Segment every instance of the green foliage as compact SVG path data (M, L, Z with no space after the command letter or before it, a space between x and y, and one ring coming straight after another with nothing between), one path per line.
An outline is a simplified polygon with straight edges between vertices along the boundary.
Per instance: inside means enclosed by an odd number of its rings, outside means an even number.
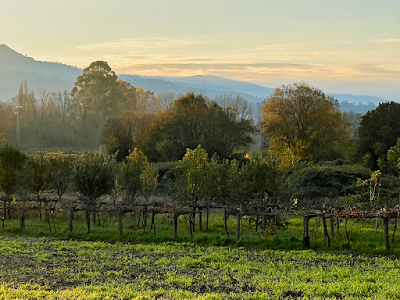
M329 198L335 198L349 194L353 194L357 192L355 177L367 178L370 172L369 170L363 167L355 165L328 166L306 165L302 165L297 168L289 172L287 178L288 190L290 198L299 198L300 203L301 202L308 199Z
M208 155L205 149L204 150L199 144L196 149L192 150L188 148L184 156L176 169L175 174L176 178L175 182L171 184L171 192L177 200L185 204L194 205L199 199L201 193L204 188L204 182L205 176L204 169L208 161Z
M144 153L139 149L136 148L127 156L125 161L121 163L118 174L117 179L118 186L121 188L121 192L124 196L126 201L128 199L134 200L138 192L141 192L144 197L147 198L154 193L157 183L157 177L154 170L150 166Z
M100 142L105 145L107 153L110 154L114 153L118 150L117 160L120 161L124 160L125 158L134 147L142 148L145 144L155 116L154 114L129 112L125 112L117 116L109 118L106 120L101 132L101 137Z
M378 164L379 168L383 170L386 174L387 173L393 174L399 176L400 174L400 138L398 138L397 141L396 145L390 148L387 152L387 160L380 158L378 158Z
M37 153L28 155L28 166L25 177L26 185L28 187L28 191L35 193L38 197L47 189L51 186L51 182L54 178L54 175L50 173L50 162L45 158L44 153Z
M387 156L387 152L391 147L395 146L400 134L400 104L395 102L385 102L387 103L382 103L374 110L370 111L363 116L360 124L359 131L358 152L358 156L360 159L367 154L369 159L366 161L367 165L373 169L377 169L378 167L377 162L379 158L383 161L385 161Z
M232 111L223 109L214 103L210 103L201 95L196 96L192 93L188 93L174 102L172 108L158 115L152 130L146 149L146 154L158 157L150 152L157 150L161 159L168 160L179 160L185 153L187 148L193 149L201 144L211 157L215 153L221 158L228 158L236 147L248 146L251 141L250 134L254 132L254 128L251 121L242 119L238 120L236 113Z
M74 163L74 170L73 179L74 185L77 191L82 194L89 204L97 199L101 196L110 192L114 186L114 175L115 157L94 152L90 152L79 156Z
M202 188L200 198L209 203L217 203L226 204L227 199L228 195L228 179L229 163L226 159L221 162L218 160L215 154L205 166L203 170L204 174L203 183L204 188Z
M9 197L17 191L22 183L20 179L22 175L26 161L26 156L19 149L14 147L7 143L0 146L0 187L7 197Z
M74 159L76 159L76 155L58 152L54 153L50 152L44 155L45 160L47 160L48 164L48 171L50 175L48 179L48 186L55 190L57 194L60 198L66 191L72 179L73 166L72 164Z
M245 166L248 168L246 180L250 181L250 188L253 193L253 199L260 200L266 196L274 197L278 195L281 187L282 187L282 181L284 172L279 162L276 158L267 157L260 155L248 159L251 161Z
M103 61L96 61L91 63L88 67L83 70L83 74L77 78L74 88L70 94L74 95L74 100L78 100L83 112L89 112L87 113L98 112L100 113L105 117L115 114L119 103L125 101L126 99L122 92L118 89L117 78L116 74L112 71L107 62Z
M263 105L263 132L264 136L271 138L271 154L281 157L282 163L287 166L293 165L300 161L319 161L344 157L346 156L350 146L350 131L346 117L340 112L337 100L330 96L325 95L320 89L310 86L306 83L300 82L278 88L267 98Z
M75 121L75 125L78 129L77 134L80 140L85 141L87 145L98 144L100 136L100 130L106 119L117 114L121 103L125 102L126 98L119 88L116 74L112 71L107 62L103 61L96 61L91 63L88 67L83 70L83 74L76 79L75 86L70 94L73 96L72 103L73 112L76 116Z

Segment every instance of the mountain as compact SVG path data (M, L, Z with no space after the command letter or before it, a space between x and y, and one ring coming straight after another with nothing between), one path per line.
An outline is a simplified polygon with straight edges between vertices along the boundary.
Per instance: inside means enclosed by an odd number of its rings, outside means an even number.
M388 100L381 98L372 96L364 95L341 94L340 94L329 94L333 96L338 100L341 101L345 101L349 103L354 103L369 104L373 104L376 106L380 104L378 103L388 102Z
M82 70L78 68L58 63L46 62L37 61L30 57L27 57L13 50L5 45L0 45L0 101L10 101L12 97L16 96L18 93L21 81L25 79L27 80L29 88L35 91L42 88L54 92L66 90L71 90L77 77L82 74Z
M222 94L231 94L235 95L239 94L243 98L250 102L261 102L265 97L260 97L255 93L247 93L253 85L253 90L264 90L268 90L268 94L274 89L264 88L260 86L244 82L236 81L219 77L211 76L204 76L182 77L182 81L178 81L181 77L144 77L136 75L120 75L119 77L133 85L144 88L145 90L149 89L157 94L163 91L173 91L176 93L183 93L192 92L197 94L200 93L211 98L217 97Z
M59 63L37 61L30 57L25 56L17 52L5 45L0 45L0 101L9 101L18 94L19 87L22 80L26 79L28 83L28 87L36 91L43 88L47 90L56 92L65 90L69 91L73 88L76 78L82 74L82 69ZM157 94L163 91L173 91L178 94L188 92L201 93L211 98L224 94L240 95L241 97L254 104L262 101L274 91L274 89L250 83L209 75L201 76L201 75L186 77L167 77L155 76L145 77L137 75L120 75L119 77L137 87L141 87L146 90L149 89ZM363 113L375 107L382 102L387 102L387 100L381 98L370 96L362 96L347 94L331 94L341 102L341 109L344 111L352 110L356 112Z

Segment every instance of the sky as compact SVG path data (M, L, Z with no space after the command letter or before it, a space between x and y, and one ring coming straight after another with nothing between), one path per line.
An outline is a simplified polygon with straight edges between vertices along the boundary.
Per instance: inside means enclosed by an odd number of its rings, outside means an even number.
M206 74L250 82L273 88L285 84L303 81L331 93L347 93L378 96L389 100L400 101L400 0L196 0L83 0L0 0L0 43L37 60L58 62L83 68L88 66L92 61L105 60L117 74L138 74L144 76L189 76Z

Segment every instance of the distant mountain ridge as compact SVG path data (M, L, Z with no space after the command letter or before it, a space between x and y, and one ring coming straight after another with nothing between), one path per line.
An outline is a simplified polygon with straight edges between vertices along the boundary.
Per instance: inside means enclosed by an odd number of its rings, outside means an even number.
M2 44L0 47L0 101L10 101L12 97L17 95L21 81L26 79L30 89L37 90L43 88L47 90L56 92L65 90L69 91L73 88L76 78L82 74L82 69L59 63L37 61L30 57L25 56ZM171 77L153 76L147 77L136 75L120 75L119 77L137 87L141 87L146 90L149 89L157 94L163 91L173 91L177 93L184 93L188 92L201 93L212 98L224 94L240 95L243 98L252 103L260 102L270 95L275 89L246 82L238 81L216 76L208 75L203 76L201 75L186 77ZM362 96L347 94L331 94L341 102L346 102L341 105L343 111L350 109L357 111L360 105L360 111L370 110L373 107L382 102L387 102L386 99L370 96Z

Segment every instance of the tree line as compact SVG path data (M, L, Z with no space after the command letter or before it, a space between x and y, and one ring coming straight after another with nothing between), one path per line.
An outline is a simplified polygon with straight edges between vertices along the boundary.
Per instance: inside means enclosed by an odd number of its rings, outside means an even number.
M97 61L84 69L82 75L77 78L73 90L56 93L50 93L43 89L36 92L30 89L26 80L22 82L18 94L11 103L0 103L0 130L4 132L6 140L27 150L48 149L97 149L104 144L109 154L120 148L118 159L122 159L135 147L143 148L151 161L177 159L182 156L188 146L195 147L198 143L209 144L208 137L212 137L216 140L225 139L227 144L218 148L222 156L229 156L235 146L248 145L249 141L248 135L255 131L250 121L251 109L250 105L241 96L223 95L212 100L200 95L181 95L166 91L156 96L151 90L146 91L139 87L135 87L117 77L105 61ZM205 134L192 136L191 140L200 138L196 145L192 142L187 145L180 146L178 150L179 154L173 154L168 150L175 142L180 126L187 126L192 118L196 120L189 127L194 131L204 130ZM173 105L176 99L188 96L187 100ZM230 128L231 132L217 132L216 128ZM186 116L186 122L177 125L177 119ZM210 121L215 123L209 126Z

